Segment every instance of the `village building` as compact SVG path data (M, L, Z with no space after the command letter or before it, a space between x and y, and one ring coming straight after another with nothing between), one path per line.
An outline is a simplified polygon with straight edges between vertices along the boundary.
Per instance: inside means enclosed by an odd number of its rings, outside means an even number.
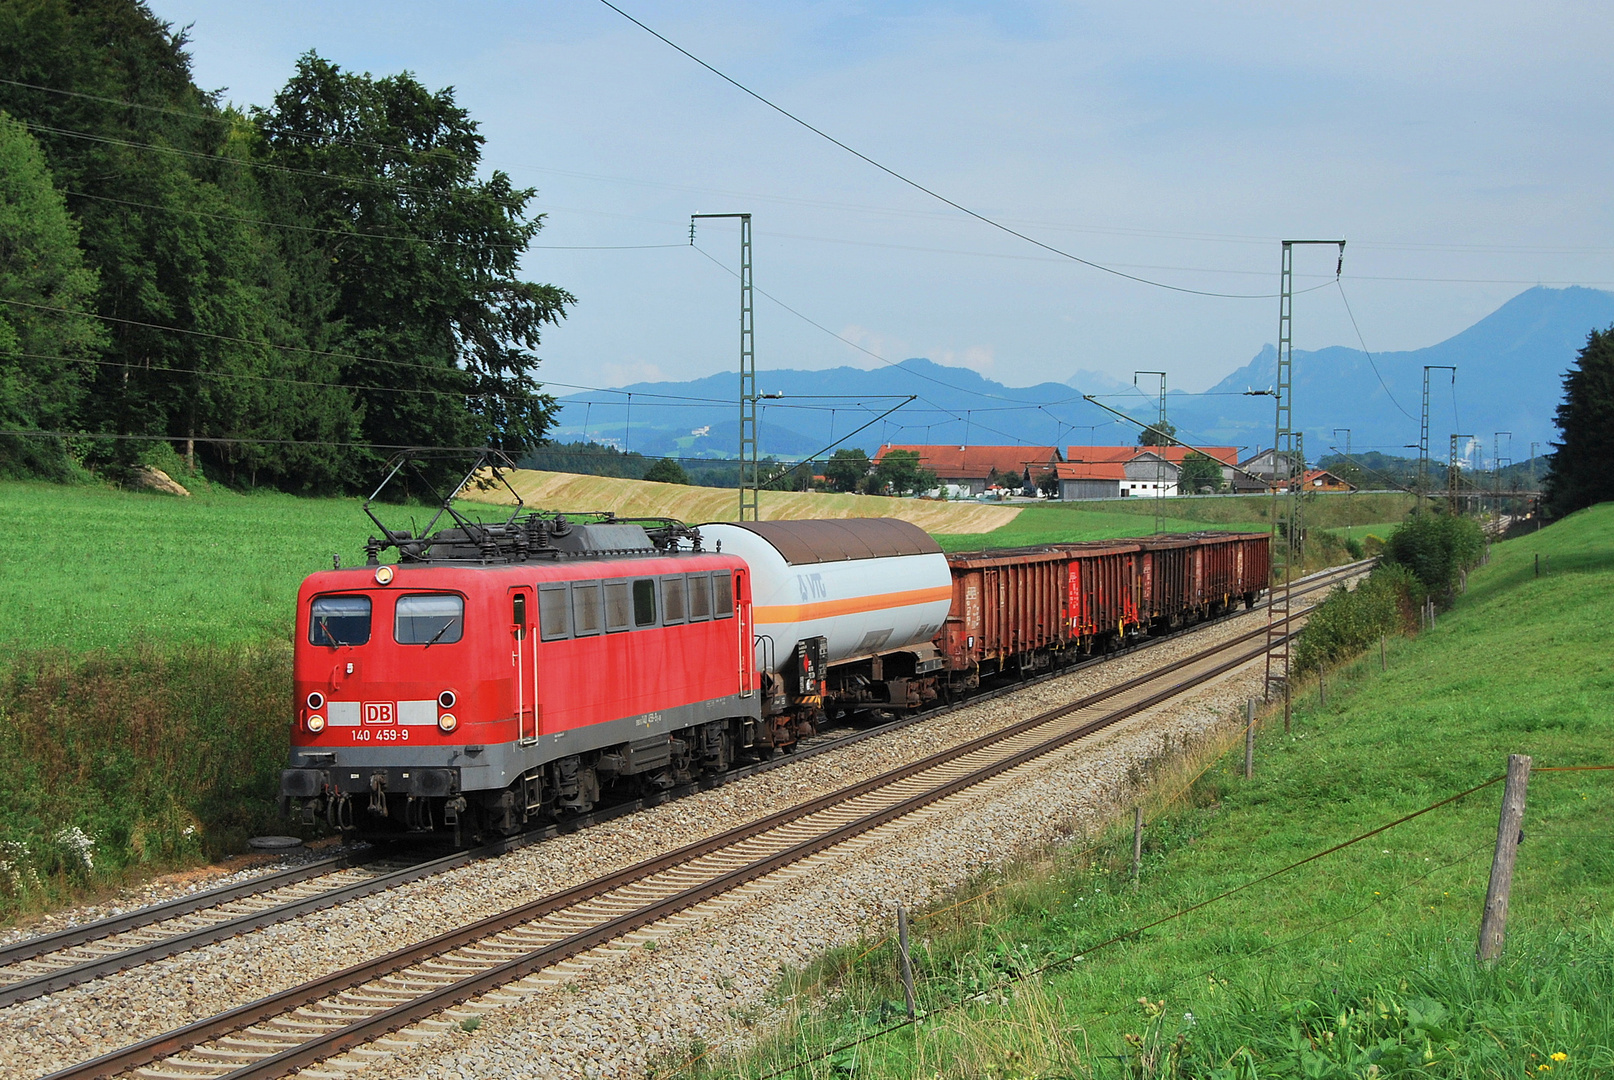
M1162 447L1114 446L1068 446L1063 463L1056 467L1060 500L1101 499L1127 497L1169 497L1178 495L1183 462L1196 449L1178 446ZM1237 459L1237 447L1208 447L1198 450L1221 464L1224 482L1232 480Z
M935 474L940 485L952 485L962 492L977 496L985 492L995 475L1005 487L1020 490L1028 473L1033 486L1039 477L1054 469L1061 459L1058 446L978 446L899 444L881 445L874 458L875 467L891 451L907 451L917 454L921 466Z

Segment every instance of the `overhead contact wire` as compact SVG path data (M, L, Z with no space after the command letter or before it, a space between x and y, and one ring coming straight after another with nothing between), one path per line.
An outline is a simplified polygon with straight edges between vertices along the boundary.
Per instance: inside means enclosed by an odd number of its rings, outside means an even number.
M665 44L757 101L830 143L901 182L988 226L1063 258L1118 277L1169 291L1216 298L1245 299L1273 299L1279 294L1238 294L1196 289L1174 285L1131 274L1099 262L1086 259L1037 239L957 202L859 151L751 89L645 24L608 0L599 1Z

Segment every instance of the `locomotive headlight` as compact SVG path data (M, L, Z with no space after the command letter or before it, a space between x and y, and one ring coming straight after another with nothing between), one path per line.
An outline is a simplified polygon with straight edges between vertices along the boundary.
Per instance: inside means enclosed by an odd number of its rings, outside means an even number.
M307 695L306 702L307 707L311 710L319 710L323 705L325 700L323 694L318 691L312 691Z
M458 722L456 717L451 713L444 713L440 715L438 721L438 725L441 731L445 733L453 732L457 727Z
M307 730L312 733L319 733L324 729L326 721L322 715L315 713L308 715L305 722Z
M374 575L374 580L380 585L384 586L390 584L394 576L394 570L392 566L386 565L382 565L376 568Z
M456 703L457 699L455 693L451 690L444 690L438 696L437 700L440 707L445 710L452 709Z

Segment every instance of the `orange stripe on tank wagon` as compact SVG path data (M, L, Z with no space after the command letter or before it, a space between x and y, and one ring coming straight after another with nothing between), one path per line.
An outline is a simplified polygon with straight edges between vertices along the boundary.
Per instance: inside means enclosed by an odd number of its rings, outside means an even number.
M950 601L952 596L951 586L914 590L841 600L828 600L796 605L759 606L752 608L755 623L788 623L883 610L941 601Z

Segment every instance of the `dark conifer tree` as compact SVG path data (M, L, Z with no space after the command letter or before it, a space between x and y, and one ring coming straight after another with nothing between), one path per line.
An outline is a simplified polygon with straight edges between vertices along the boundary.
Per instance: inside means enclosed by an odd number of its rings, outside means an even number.
M1565 396L1556 411L1555 422L1563 438L1555 443L1544 491L1545 509L1553 516L1560 517L1599 502L1614 500L1614 325L1605 331L1592 330L1574 365L1563 377Z

